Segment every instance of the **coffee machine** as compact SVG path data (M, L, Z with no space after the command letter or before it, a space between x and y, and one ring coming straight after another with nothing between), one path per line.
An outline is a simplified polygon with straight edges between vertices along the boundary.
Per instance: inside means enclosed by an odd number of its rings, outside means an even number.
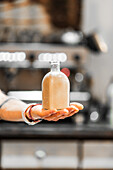
M97 104L95 104L96 106L90 109L90 106L95 103L99 103L100 102L94 101L92 91L93 80L93 76L88 72L85 63L87 63L87 59L90 55L91 52L96 53L97 55L101 52L106 52L107 48L105 43L96 32L91 33L87 35L81 31L81 26L82 0L77 0L73 1L67 0L68 1L62 0L54 0L42 1L44 0L36 1L7 1L7 0L0 3L0 13L1 17L0 28L0 87L6 94L14 96L28 103L31 102L41 102L41 85L42 79L49 69L49 63L40 61L39 56L40 53L57 52L62 52L66 53L67 57L67 61L61 63L61 68L67 68L70 73L69 79L71 86L70 98L70 102L77 101L82 103L85 107L81 114L78 118L73 119L74 122L82 123L90 120L90 116L89 109L92 114L91 118L94 117L96 112L97 117L92 119L95 123L95 121L99 120L99 116L98 111L94 108L97 108Z
M81 40L78 44L74 42L73 44L68 42L66 38L62 40L62 37L66 37L63 35L59 37L61 38L58 45L58 43L16 43L1 45L0 48L0 87L4 92L10 96L14 96L28 103L31 102L37 102L41 103L42 99L41 92L41 83L44 76L49 70L49 63L44 61L40 61L39 54L43 53L56 52L62 52L66 53L67 57L66 61L61 63L61 68L67 68L70 73L69 79L70 81L70 102L76 101L81 103L85 106L83 111L75 116L63 121L78 123L78 124L85 123L89 121L95 122L100 120L100 113L103 108L99 102L93 99L92 88L93 82L93 78L87 70L85 66L87 59L90 55L91 51L98 53L100 52L98 46L95 45L96 43L91 47L87 45L93 38L83 36ZM77 34L73 32L69 32L65 34Z

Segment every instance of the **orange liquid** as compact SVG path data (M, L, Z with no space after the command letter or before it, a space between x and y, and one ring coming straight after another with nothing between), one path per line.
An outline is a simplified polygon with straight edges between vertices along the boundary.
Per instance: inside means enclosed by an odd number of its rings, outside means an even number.
M65 108L69 106L69 94L70 88L69 81L67 77L64 73L60 72L49 72L44 78L42 84L42 104L44 109L52 109L56 108L57 109L61 109Z

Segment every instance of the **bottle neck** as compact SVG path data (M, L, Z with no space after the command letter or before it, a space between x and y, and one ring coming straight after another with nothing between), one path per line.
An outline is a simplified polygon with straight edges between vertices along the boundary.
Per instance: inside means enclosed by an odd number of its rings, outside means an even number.
M58 62L51 62L51 72L56 72L60 71L60 63Z

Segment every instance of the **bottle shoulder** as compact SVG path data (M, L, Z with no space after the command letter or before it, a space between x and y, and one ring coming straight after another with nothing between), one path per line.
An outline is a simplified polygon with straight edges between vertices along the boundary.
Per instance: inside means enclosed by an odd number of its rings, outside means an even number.
M52 71L49 72L44 76L43 81L46 79L54 77L55 78L56 77L60 79L61 78L66 80L69 81L68 77L63 73L61 71L57 72L50 72Z

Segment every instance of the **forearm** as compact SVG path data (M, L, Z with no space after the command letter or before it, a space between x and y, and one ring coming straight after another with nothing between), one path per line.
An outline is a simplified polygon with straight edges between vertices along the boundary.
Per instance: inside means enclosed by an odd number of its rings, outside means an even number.
M27 104L19 100L13 99L12 99L10 100L6 103L4 104L0 110L0 117L2 120L15 121L23 121L22 116L22 112L24 108L26 105ZM0 104L4 102L8 97L5 95L0 91Z

